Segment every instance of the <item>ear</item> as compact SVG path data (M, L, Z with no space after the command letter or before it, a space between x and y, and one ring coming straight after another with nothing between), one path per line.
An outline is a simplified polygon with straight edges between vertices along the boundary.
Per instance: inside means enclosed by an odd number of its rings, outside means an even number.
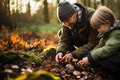
M109 28L111 24L112 23L108 20L106 20L106 24Z

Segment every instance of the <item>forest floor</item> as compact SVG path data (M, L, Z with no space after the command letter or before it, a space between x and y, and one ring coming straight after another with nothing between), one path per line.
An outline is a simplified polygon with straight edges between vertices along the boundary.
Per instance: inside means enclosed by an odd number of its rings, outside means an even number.
M91 68L92 67L82 68L80 67L76 64L78 60L77 59L73 59L70 63L66 63L64 62L59 64L55 62L56 48L56 46L58 42L58 36L55 34L50 33L42 34L41 34L37 32L29 32L19 33L13 32L15 33L10 33L0 34L0 80L18 80L16 79L9 79L11 78L15 78L21 75L25 75L27 71L28 72L30 73L38 71L46 71L51 73L57 76L63 80L113 80L113 77L111 76L106 72L98 66L99 67ZM49 79L40 79L41 80L51 80ZM24 79L17 79L20 80L26 80ZM31 80L33 79L25 79L27 80ZM34 79L34 80L38 80L38 79Z

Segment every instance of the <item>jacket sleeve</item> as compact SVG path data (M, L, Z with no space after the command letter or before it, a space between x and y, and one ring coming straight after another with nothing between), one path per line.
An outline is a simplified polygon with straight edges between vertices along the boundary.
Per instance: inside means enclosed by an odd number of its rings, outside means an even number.
M63 25L61 35L59 39L59 42L57 48L57 54L58 52L62 52L64 55L68 49L68 46L70 46L69 37L70 39L70 32L69 28L68 28L64 26Z
M103 47L98 48L94 49L91 51L91 55L94 61L98 61L103 59L106 58L107 58L113 55L115 55L119 52L117 52L120 48L120 32L118 31L119 32L111 35L110 35L109 39L108 39Z
M75 57L79 57L84 53L91 50L95 47L98 42L97 37L97 31L96 31L92 29L89 34L88 37L89 35L89 39L87 40L89 40L87 44L85 44L74 51L70 53Z
M86 23L89 29L89 32L90 30L88 37L89 35L88 39L88 43L83 45L83 46L80 47L76 50L72 52L71 52L74 57L79 57L84 53L91 50L95 47L98 42L97 37L98 33L97 30L93 29L90 24L90 20L95 10L91 8L87 8L87 22Z
M96 45L97 46L90 51L90 52L99 48L103 46L104 44L103 39L102 37L99 41L100 42Z

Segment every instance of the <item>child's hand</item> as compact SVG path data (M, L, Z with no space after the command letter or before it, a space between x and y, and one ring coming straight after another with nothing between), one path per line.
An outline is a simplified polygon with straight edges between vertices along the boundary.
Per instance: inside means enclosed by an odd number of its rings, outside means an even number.
M88 59L88 57L83 57L85 58L81 58L83 59L79 61L78 64L79 65L82 67L87 67L90 63Z
M67 54L61 59L67 62L71 62L70 61L73 57L71 53L69 53Z

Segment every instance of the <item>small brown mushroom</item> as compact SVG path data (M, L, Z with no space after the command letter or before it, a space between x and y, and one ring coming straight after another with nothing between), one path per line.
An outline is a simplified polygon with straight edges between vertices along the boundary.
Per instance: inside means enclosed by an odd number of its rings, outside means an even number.
M87 76L88 74L86 71L82 71L81 73L82 75Z
M5 69L4 72L10 74L12 74L14 72L10 69Z
M82 74L78 71L74 71L73 74L75 76L80 76Z
M19 66L15 65L12 65L11 68L14 69L19 69Z
M70 70L74 70L74 66L70 64L68 64L67 63L66 68Z
M81 78L81 76L77 76L77 79Z

